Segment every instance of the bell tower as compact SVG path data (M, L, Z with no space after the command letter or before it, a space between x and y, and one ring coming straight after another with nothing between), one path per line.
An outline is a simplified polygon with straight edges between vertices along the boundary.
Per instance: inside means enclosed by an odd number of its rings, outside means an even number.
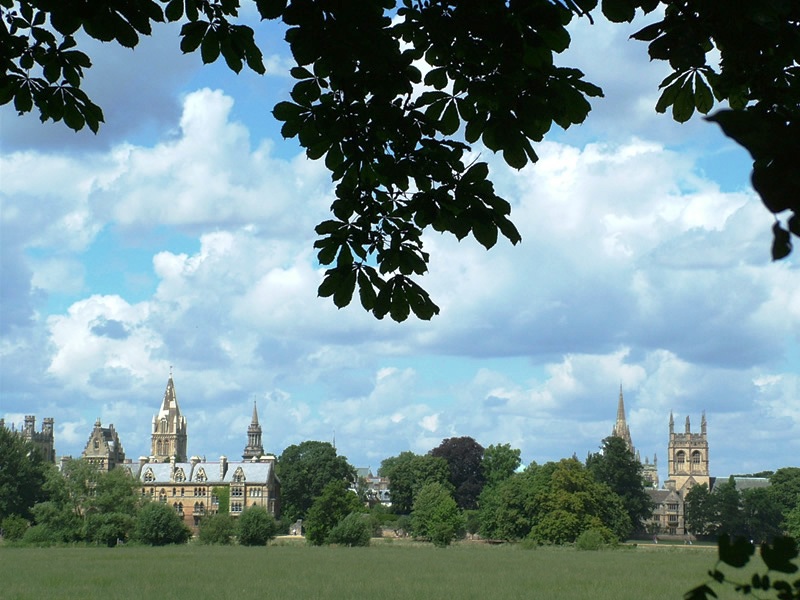
M255 460L264 455L264 451L262 443L262 429L259 423L257 409L255 401L254 402L251 424L248 426L247 433L248 441L242 456L243 460Z
M702 414L700 433L692 433L689 415L685 421L685 432L676 434L673 414L670 412L669 431L668 460L669 479L673 481L676 490L683 493L688 492L694 485L705 484L710 486L709 461L709 449L707 437L707 423L705 413Z
M160 412L153 418L152 425L151 448L151 455L156 462L168 462L172 457L177 462L187 462L187 429L185 417L181 415L177 400L171 369Z

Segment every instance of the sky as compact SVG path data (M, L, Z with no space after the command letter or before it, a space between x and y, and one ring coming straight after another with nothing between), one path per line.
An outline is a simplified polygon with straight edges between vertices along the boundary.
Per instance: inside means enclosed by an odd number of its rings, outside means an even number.
M442 310L431 322L376 320L356 304L341 310L315 293L324 271L315 260L313 226L324 220L333 197L330 176L321 162L308 161L295 140L283 140L270 111L292 89L291 62L280 29L269 23L256 26L269 73L230 73L224 65L202 66L199 55L181 55L175 26L163 26L133 51L89 41L93 65L83 86L106 114L100 133L78 132L0 107L0 265L0 417L19 426L26 414L55 418L56 454L80 456L96 419L115 426L129 459L149 454L152 417L158 412L171 371L181 409L187 420L189 455L240 457L255 401L266 451L275 454L305 440L333 441L354 466L377 469L383 459L408 450L424 454L448 437L471 436L484 446L507 443L521 451L524 464L595 453L613 426L621 386L632 438L643 459L657 456L660 478L667 479L668 419L672 411L681 432L687 415L695 432L706 412L711 474L718 477L800 465L800 276L797 256L773 264L769 253L773 220L749 185L749 155L697 116L683 126L653 111L665 66L648 61L645 45L627 39L636 28L583 20L571 25L573 44L558 62L580 68L605 91L584 125L554 132L535 148L541 161L516 172L478 144L474 154L489 163L496 188L509 202L523 241L518 247L502 240L488 253L471 238L460 241L432 232L423 240L431 256L430 273L420 281Z

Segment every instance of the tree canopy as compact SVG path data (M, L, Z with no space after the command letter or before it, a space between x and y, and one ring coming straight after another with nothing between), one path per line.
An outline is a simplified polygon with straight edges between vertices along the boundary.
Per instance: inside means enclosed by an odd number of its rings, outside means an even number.
M336 450L330 443L318 441L304 441L299 444L287 447L278 459L276 471L281 483L281 492L282 512L290 522L304 517L316 498L321 495L326 485L333 481L344 481L351 482L355 480L355 470L347 461L346 457L337 455Z
M483 488L485 481L483 469L484 448L471 437L467 436L444 439L441 444L430 451L430 456L442 458L446 461L449 469L449 481L453 488L453 496L460 509L475 509L477 505L477 500Z
M398 514L409 514L412 510L415 499L422 487L428 483L438 482L450 486L448 462L443 458L430 455L419 455L406 450L395 457L390 457L382 461L379 473L389 479L391 483L391 491L392 511Z
M640 528L644 520L652 516L653 504L644 489L643 468L621 437L611 436L603 440L601 452L592 454L588 457L586 465L597 481L608 485L622 500L634 529Z
M361 305L377 317L403 321L411 314L429 320L440 309L415 279L427 273L430 256L423 247L423 233L428 230L451 234L460 240L471 235L488 250L503 236L515 245L522 238L509 217L510 204L495 193L487 163L469 158L475 143L500 154L508 165L518 169L538 159L534 146L555 125L565 129L587 119L591 99L603 94L579 69L559 65L556 59L572 42L566 27L575 16L592 20L598 0L400 0L253 0L261 19L279 20L287 26L285 37L295 62L290 74L296 81L289 98L273 107L284 137L297 139L311 159L323 159L336 185L331 218L316 226L318 261L328 267L318 292L341 308L351 302L357 288ZM772 257L779 260L791 252L791 235L800 236L800 183L795 176L800 159L800 90L796 49L800 40L800 5L790 0L727 3L672 0L600 0L600 13L611 22L631 22L660 8L662 17L633 34L634 39L648 43L649 58L668 62L672 71L661 83L655 110L681 122L723 106L707 118L753 155L752 183L768 210L774 214ZM0 104L11 103L20 114L36 110L42 120L63 121L69 128L99 130L104 113L80 87L93 62L77 45L86 36L132 48L160 22L180 22L180 49L185 52L199 51L205 64L222 58L233 71L266 72L252 26L242 23L240 0L86 0L80 1L2 0Z
M36 502L43 500L45 495L44 488L48 466L43 460L41 454L33 445L26 441L19 435L4 427L0 426L0 522L13 514L27 519L31 515L30 510Z

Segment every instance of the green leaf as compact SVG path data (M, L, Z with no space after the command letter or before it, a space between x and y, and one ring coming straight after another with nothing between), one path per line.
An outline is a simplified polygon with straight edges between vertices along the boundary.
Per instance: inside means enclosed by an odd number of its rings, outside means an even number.
M200 48L201 52L201 57L204 64L214 63L220 55L220 42L216 32L213 29L209 28L202 40Z
M397 322L402 322L406 320L410 313L410 307L405 288L399 282L405 281L405 278L401 276L396 276L394 280L395 285L392 286L391 302L390 309L390 315L393 320Z
M602 0L602 13L612 22L619 23L632 21L635 15L635 10L636 4L630 0Z
M341 276L340 272L335 269L329 269L326 273L321 284L318 288L318 297L331 297L336 291L340 283Z
M446 69L445 67L439 67L431 70L424 76L424 85L431 86L438 90L442 90L447 86L448 80Z
M82 129L85 123L85 120L74 101L70 99L65 103L64 112L64 121L67 126L75 131Z
M684 600L706 600L709 598L716 598L718 597L714 590L707 585L706 583L691 590L684 595Z
M473 235L478 242L487 249L490 249L496 244L498 236L498 229L494 222L492 222L487 216L482 218L474 219L472 229Z
M373 284L368 275L362 270L358 272L357 280L359 289L359 295L362 306L365 310L371 311L375 305L377 297Z
M205 21L195 21L183 24L180 34L182 37L180 48L182 52L187 53L195 51L201 44L205 35L206 31L209 27L209 23Z
M459 120L458 113L455 101L450 100L445 109L440 122L440 130L442 134L449 136L455 133L458 129L460 123Z
M691 80L687 78L675 97L675 100L672 106L672 111L674 120L681 123L688 121L694 112L695 108L694 93L693 95Z
M768 544L762 545L760 551L763 560L769 570L785 573L793 573L798 570L798 566L792 562L798 557L798 549L796 541L791 537L778 537L773 540L772 545ZM785 237L788 239L788 232ZM764 589L768 589L767 585Z
M289 121L298 118L306 109L303 107L288 101L282 101L275 105L272 112L273 116L279 121Z
M723 535L719 537L718 544L719 559L726 564L738 568L745 566L749 561L750 557L754 554L754 546L745 539L740 537L731 542L729 535Z
M262 18L271 20L280 18L287 4L287 0L256 0L256 6Z
M350 304L355 289L356 279L356 271L351 268L350 270L345 272L341 277L338 285L333 295L334 304L340 309Z
M703 114L707 114L713 107L714 103L714 98L710 88L699 73L696 73L694 78L695 90L694 96L695 106L698 111Z
M184 4L183 0L170 0L170 1L165 8L164 13L168 21L172 22L180 20L183 16L184 12Z

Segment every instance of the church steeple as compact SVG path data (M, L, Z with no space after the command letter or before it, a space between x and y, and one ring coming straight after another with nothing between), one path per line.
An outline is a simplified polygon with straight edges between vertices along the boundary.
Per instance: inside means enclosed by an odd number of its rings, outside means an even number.
M262 443L262 429L259 423L256 402L254 401L251 423L248 427L247 433L248 441L242 456L244 460L254 460L265 454Z
M626 446L630 451L634 451L629 428L626 422L624 401L621 383L620 386L616 422L612 431L612 436L620 437L626 442Z
M170 373L159 413L152 418L151 455L157 462L165 462L173 458L178 462L185 462L187 458L187 435L186 418L182 416L178 403L171 368Z

